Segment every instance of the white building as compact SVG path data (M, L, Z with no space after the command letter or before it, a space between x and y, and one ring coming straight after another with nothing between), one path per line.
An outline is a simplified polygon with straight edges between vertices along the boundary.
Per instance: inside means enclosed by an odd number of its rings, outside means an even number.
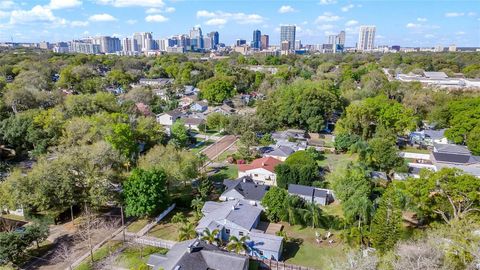
M369 51L373 50L374 46L374 42L376 30L376 26L361 26L360 29L359 33L359 37L357 45L357 50L362 51Z
M239 178L241 177L248 176L256 182L260 184L264 184L273 186L277 186L276 179L276 174L274 170L277 165L282 163L282 161L276 159L271 157L263 157L265 158L260 158L253 161L249 164L238 164L238 170Z

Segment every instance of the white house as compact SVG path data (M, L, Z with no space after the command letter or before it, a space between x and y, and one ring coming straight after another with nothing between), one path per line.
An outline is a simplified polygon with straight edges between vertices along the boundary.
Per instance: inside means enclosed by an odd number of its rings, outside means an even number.
M156 117L156 121L160 124L164 126L169 126L173 125L174 122L181 117L182 114L181 111L177 110L173 110L171 111L159 114Z
M274 170L277 165L283 162L279 160L271 157L264 157L255 160L250 163L252 164L239 164L238 169L239 177L248 176L252 178L256 182L260 184L275 186L277 185L276 180L276 174Z

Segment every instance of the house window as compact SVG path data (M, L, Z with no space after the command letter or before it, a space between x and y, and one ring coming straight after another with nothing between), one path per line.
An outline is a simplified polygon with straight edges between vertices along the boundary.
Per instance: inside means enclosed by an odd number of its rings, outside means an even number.
M262 257L264 254L262 250L259 250L258 252Z
M239 236L243 236L244 234L244 233L240 231L239 234Z
M258 174L254 174L254 177L258 177Z
M226 231L226 234L230 234L230 229L226 229L225 233Z

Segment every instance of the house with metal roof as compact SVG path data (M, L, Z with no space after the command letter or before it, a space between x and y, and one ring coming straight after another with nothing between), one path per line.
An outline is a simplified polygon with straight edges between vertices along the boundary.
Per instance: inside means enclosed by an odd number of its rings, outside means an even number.
M302 185L292 184L288 184L288 193L291 195L295 195L300 197L304 200L309 203L314 203L320 205L326 205L334 201L334 197L332 191L327 189L322 189L314 187Z
M269 259L280 260L283 246L283 238L275 235L267 235L257 228L258 227L262 210L255 206L251 205L248 201L242 200L231 200L224 202L215 202L209 201L205 203L202 209L203 216L200 220L196 229L197 235L202 235L206 229L212 231L218 229L219 233L218 237L227 243L231 235L240 238L243 236L250 236L247 245L253 248L249 250L250 255Z
M471 164L478 163L478 161L470 152L467 147L454 144L444 144L434 143L434 148L432 152L432 161L435 163L440 163L463 164Z
M148 266L155 270L163 269L164 270L208 270L212 269L219 270L247 270L249 266L249 258L246 256L239 255L225 251L216 246L197 239L193 239L177 243L170 249L166 255L156 254L151 255L147 263Z
M221 194L219 199L222 201L235 200L244 200L250 202L250 204L256 206L260 206L260 203L266 193L270 188L268 185L256 184L250 176L244 176L234 180L225 179L223 183L226 188L224 192Z

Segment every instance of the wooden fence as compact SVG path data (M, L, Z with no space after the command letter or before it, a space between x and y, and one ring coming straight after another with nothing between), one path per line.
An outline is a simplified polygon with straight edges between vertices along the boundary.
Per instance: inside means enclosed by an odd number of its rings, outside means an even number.
M284 262L266 259L262 259L257 257L254 257L250 256L250 260L254 260L260 263L260 269L282 270L318 270L313 268L291 264L286 263Z

